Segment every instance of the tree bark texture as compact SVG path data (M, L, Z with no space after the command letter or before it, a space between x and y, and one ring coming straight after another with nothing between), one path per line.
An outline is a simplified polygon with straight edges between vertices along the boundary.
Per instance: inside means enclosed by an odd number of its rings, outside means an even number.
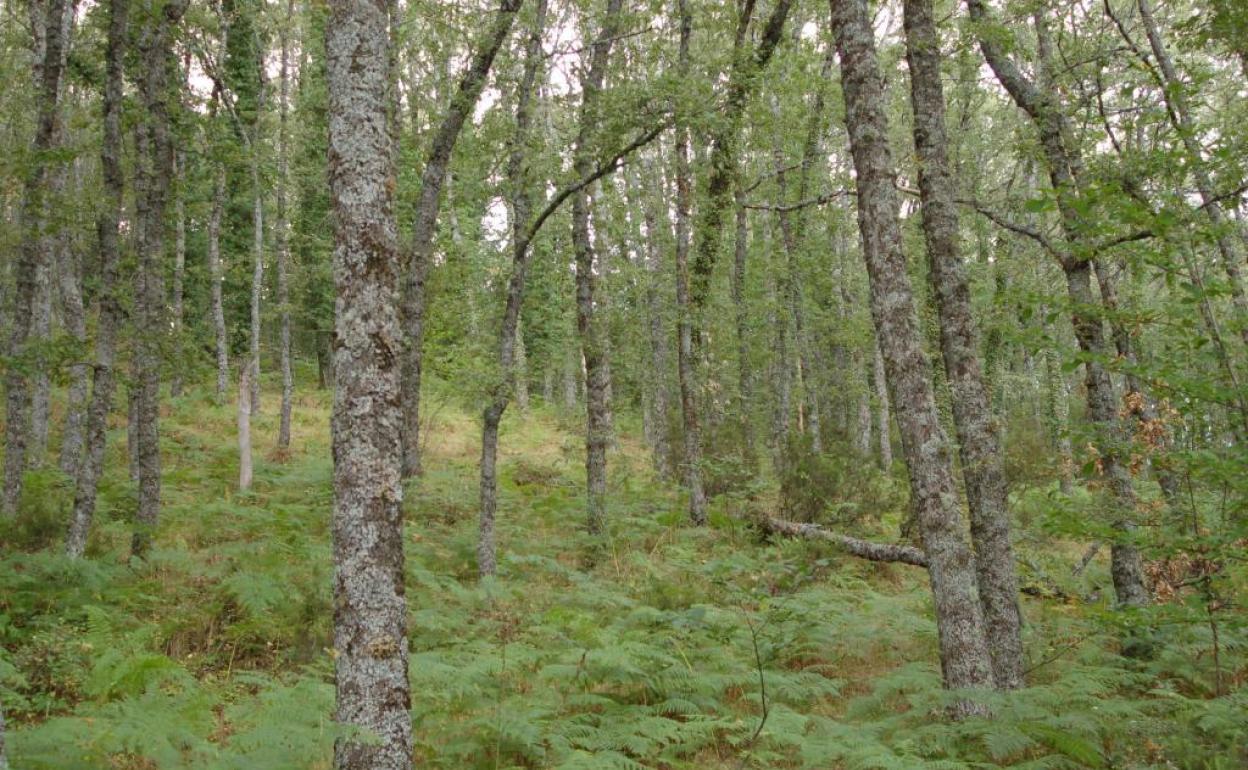
M894 186L895 174L889 149L884 89L876 58L873 34L865 0L831 0L831 19L841 63L846 120L857 177L859 222L870 283L870 305L899 427L910 478L911 500L921 531L934 600L945 686L956 689L992 687L992 672L976 585L974 555L965 540L948 442L938 417L929 365L922 351L922 340L901 244L898 203Z
M184 292L186 237L185 193L179 188L175 201L175 238L171 301L174 362L170 385L170 395L175 398L181 396L183 389L183 369L185 364L183 356L184 314ZM185 159L182 152L175 152L175 174L183 174L185 167Z
M240 375L237 404L237 431L239 455L239 491L249 491L252 485L253 473L251 427L250 381L252 373L251 367L244 363L240 368Z
M610 382L608 352L603 319L595 311L595 292L597 281L595 274L596 250L590 234L590 196L587 188L575 193L572 202L572 240L575 259L576 311L578 334L586 367L586 445L587 525L591 535L603 535L606 525L606 448L610 439L611 425L608 399ZM589 64L581 83L582 98L580 107L579 126L573 153L573 168L577 178L584 178L593 172L593 149L590 144L598 119L598 100L602 90L613 39L617 32L622 0L608 0L602 26L590 52Z
M294 0L287 0L286 21L281 32L279 78L278 176L276 187L275 247L277 260L277 297L280 331L280 361L282 389L277 447L283 451L289 449L291 438L291 424L293 393L293 381L291 339L291 320L289 286L289 269L290 257L289 234L290 227L287 200L287 190L289 186L289 142L288 125L290 77L290 32L294 15Z
M876 406L877 458L880 468L886 473L890 471L893 461L891 438L891 414L887 379L885 371L884 360L878 338L874 344L872 376L875 393Z
M211 315L214 334L216 365L216 397L219 402L223 400L229 388L229 348L224 313L223 291L224 273L221 258L221 226L224 213L226 190L225 168L223 163L217 163L214 168L213 197L207 231L207 254L209 277L211 285Z
M1023 655L1017 574L1011 541L1007 491L1001 447L979 359L979 336L971 309L970 289L959 248L956 185L950 170L945 129L945 105L940 68L940 51L932 0L904 0L904 17L923 225L931 281L935 292L942 353L951 393L953 413L970 516L972 545L975 551L979 593L997 688L1015 689L1023 685Z
M16 290L7 353L22 364L7 366L5 376L6 406L4 487L0 502L0 515L13 516L21 499L23 475L38 443L31 440L34 432L33 404L37 378L31 376L30 368L42 369L31 347L38 347L39 338L33 339L36 325L34 318L41 277L46 281L51 253L48 249L47 184L56 171L45 155L55 147L60 136L60 98L68 28L59 21L68 13L68 0L48 0L42 26L36 21L34 29L43 31L42 60L37 59L36 72L39 97L33 151L34 160L25 180L21 219L30 230L17 254L14 277Z
M328 169L335 229L334 272L335 296L335 389L332 425L334 472L333 542L335 615L334 638L338 722L368 731L375 740L340 739L334 749L337 770L409 770L413 748L408 671L407 611L404 584L400 377L401 330L398 317L399 261L393 204L394 168L388 119L389 69L389 5L386 0L332 0L325 41L329 124Z

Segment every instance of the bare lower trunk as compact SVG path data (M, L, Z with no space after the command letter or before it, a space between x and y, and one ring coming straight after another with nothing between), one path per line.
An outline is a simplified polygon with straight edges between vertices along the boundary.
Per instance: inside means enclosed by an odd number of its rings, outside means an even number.
M911 502L921 530L934 600L944 682L948 688L987 688L993 685L992 668L976 584L975 557L965 540L948 442L940 423L903 254L891 154L889 149L884 90L875 55L875 44L865 0L831 1L831 18L841 62L847 126L857 177L859 222L870 282L871 310L898 419L910 480Z
M516 335L516 364L515 397L517 406L522 413L529 409L528 366L527 353L522 320L517 326Z
M907 59L909 63L923 225L931 280L935 291L944 364L949 384L971 522L971 540L975 551L978 588L996 685L1003 690L1015 689L1023 685L1023 653L1017 579L1011 542L1007 492L1001 448L978 355L979 336L971 310L970 291L959 248L955 182L950 172L945 131L945 102L941 82L939 41L931 0L904 0Z
M873 369L873 380L876 404L876 428L878 443L878 463L881 469L887 472L891 469L893 460L891 441L891 417L888 390L884 361L878 341L874 346Z
M690 300L690 278L689 259L690 245L691 179L689 153L689 128L677 123L675 149L676 188L676 299L678 318L678 379L682 412L684 481L689 495L689 516L694 525L701 526L707 523L707 501L701 478L701 434L697 403L693 341L693 311ZM680 24L679 67L681 74L688 73L692 17L686 0L679 0Z
M122 149L121 119L123 88L123 66L128 24L128 0L110 0L105 66L106 74L103 103L101 161L104 183L105 200L96 221L100 255L99 316L97 328L91 399L87 414L85 435L86 455L77 470L74 502L65 549L69 558L80 558L85 551L96 504L99 480L103 470L108 415L111 409L115 390L116 337L123 321L122 310L118 300L120 255L118 239L125 183L121 161Z
M36 33L43 33L42 58L36 58L36 82L39 98L36 132L33 147L35 160L25 180L21 220L28 229L26 240L16 254L15 294L7 354L15 358L30 358L29 342L38 340L38 324L35 318L40 281L50 272L48 205L46 187L58 171L43 156L59 142L59 100L68 40L68 24L62 22L70 8L66 0L47 0L44 18L32 20ZM4 489L0 504L0 515L13 516L21 499L23 475L29 461L38 459L37 422L33 417L37 381L25 374L23 367L8 366L5 375L6 404Z
M335 224L335 390L332 429L334 465L333 553L334 557L334 641L338 723L370 732L370 739L342 738L335 745L335 767L339 770L410 770L413 748L408 671L407 610L404 587L400 378L398 358L402 343L397 304L400 268L393 208L394 168L386 102L389 91L389 5L383 0L332 0L326 34L326 68L329 97L329 177Z
M170 395L175 398L181 396L183 389L183 369L187 362L183 361L184 293L185 259L186 249L185 208L184 193L178 192L175 203L175 231L174 268L172 276L171 319L174 344L174 363L170 385ZM184 173L185 161L182 153L175 153L175 173Z
M575 256L577 327L586 368L587 414L586 433L587 523L591 535L603 535L606 524L605 499L606 493L606 450L611 430L608 398L610 384L608 351L600 308L595 307L597 277L595 273L596 251L590 233L590 200L588 190L583 189L574 195L572 203L572 239ZM575 145L573 167L578 177L583 178L592 173L594 160L588 143L597 123L597 107L623 0L608 0L606 12L599 35L592 47L587 70L581 84L582 95L578 134Z
M225 202L225 175L224 164L216 164L214 171L214 188L211 211L207 231L208 238L207 253L209 276L211 287L211 314L214 333L216 365L216 395L218 402L223 401L229 388L229 360L228 341L224 316L223 287L224 280L220 248L220 234Z
M253 268L250 309L250 356L248 365L252 367L252 376L249 381L250 393L249 404L253 414L259 414L261 410L260 354L261 326L261 298L263 290L264 270L264 256L263 247L264 233L263 200L257 159L253 159L252 175L253 193ZM253 147L253 152L258 151Z
M280 364L282 380L281 406L277 447L281 450L289 449L291 438L291 417L293 394L293 379L291 349L291 322L289 288L289 224L287 208L288 166L288 139L290 28L293 21L293 0L287 0L286 21L282 29L279 74L278 178L276 188L276 209L275 244L277 256L277 296L280 330Z
M736 406L737 418L740 426L743 454L748 466L754 468L755 450L750 407L753 401L752 384L752 369L749 357L749 328L748 309L745 297L748 251L748 212L745 207L744 195L739 186L735 192L735 223L734 256L731 289L735 318L738 378L738 393Z
M51 383L49 368L50 363L42 352L37 352L35 357L31 398L30 437L27 459L28 467L40 467L44 465L49 440ZM35 340L46 341L51 338L52 263L55 258L58 236L46 235L40 239L38 247L43 253L41 257L31 327L31 335ZM48 192L52 197L58 197L63 191L63 183L50 181ZM51 180L63 179L63 173L58 169L50 173Z
M85 438L90 380L90 366L86 364L73 364L69 369L69 384L59 460L59 468L69 478L74 478L82 461ZM87 336L86 317L82 293L82 269L79 261L67 242L59 248L58 278L61 309L65 330L83 352L87 351Z
M137 145L140 149L139 178L142 182L136 182L137 216L143 220L139 242L139 292L136 298L136 321L137 333L135 356L138 373L136 440L137 444L139 497L131 554L141 557L145 555L158 521L161 501L161 456L159 442L159 410L163 331L167 328L163 274L166 210L174 167L168 99L169 76L176 66L172 45L173 32L187 6L187 0L173 0L162 7L160 17L148 21L140 36L140 48L143 64L142 99L147 120L138 129Z
M651 393L653 418L652 442L655 471L662 477L671 476L673 468L673 453L670 442L671 428L671 395L669 387L670 343L659 293L659 282L662 270L658 235L659 217L655 196L639 189L637 194L643 197L643 219L645 226L645 303L649 336L650 370L649 384Z
M851 367L850 376L859 375L861 379L860 389L857 394L854 427L854 444L856 452L863 458L869 457L871 452L872 436L872 417L870 403L870 382L865 368L860 360Z
M237 406L237 424L239 459L239 491L246 491L251 488L253 477L253 470L251 436L251 413L250 395L251 365L244 363L239 366L240 371L239 388Z
M575 409L578 402L578 387L574 357L570 351L565 354L562 369L562 386L564 407L569 410Z

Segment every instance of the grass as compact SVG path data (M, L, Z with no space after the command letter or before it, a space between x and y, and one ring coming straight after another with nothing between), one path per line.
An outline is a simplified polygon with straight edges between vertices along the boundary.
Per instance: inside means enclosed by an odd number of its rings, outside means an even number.
M1028 692L995 703L997 720L945 721L926 576L910 567L870 565L803 542L764 542L736 515L748 502L717 498L710 529L686 528L680 491L653 477L640 439L626 431L610 456L609 546L600 553L583 533L583 454L577 419L543 408L508 412L501 433L498 578L481 583L474 562L479 424L473 415L434 395L424 478L409 484L405 499L413 704L418 766L441 768L629 768L1074 766L1079 767L1233 767L1245 701L1242 694L1211 698L1199 690L1209 666L1178 654L1163 672L1116 656L1112 622L1097 606L1029 599L1027 645L1035 671ZM134 492L126 476L123 430L115 427L88 561L72 564L56 554L70 490L54 473L36 475L25 517L46 525L9 530L0 575L0 695L10 721L10 757L18 768L329 768L334 743L329 526L332 498L327 392L298 392L289 454L275 454L277 394L267 393L252 433L258 455L254 490L238 494L233 404L217 405L206 391L193 389L163 412L164 507L151 558L144 564L127 559ZM1188 625L1169 632L1179 649L1204 650L1200 628ZM1243 643L1228 629L1225 654L1243 677ZM1033 558L1060 553L1058 542Z

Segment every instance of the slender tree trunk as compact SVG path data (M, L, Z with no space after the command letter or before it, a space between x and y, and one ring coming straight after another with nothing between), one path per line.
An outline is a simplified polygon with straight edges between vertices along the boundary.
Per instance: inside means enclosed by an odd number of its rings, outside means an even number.
M928 363L925 357L901 242L893 164L889 147L883 82L877 65L874 39L865 0L831 0L831 17L841 64L847 126L857 177L859 222L870 282L871 309L902 436L910 480L912 502L929 562L929 575L934 599L945 686L956 689L991 687L994 679L976 585L974 554L965 541L948 442L939 421Z
M51 379L49 373L49 362L43 352L36 349L31 400L31 429L27 461L28 467L43 467L47 452L50 426L50 411ZM58 234L48 233L41 237L37 246L43 254L40 259L31 327L32 338L41 341L48 341L51 337L52 264L56 257ZM46 195L53 201L45 201L44 227L56 228L51 222L51 203L63 196L64 178L63 169L56 168L50 173Z
M253 190L252 220L253 234L253 269L250 306L250 355L247 363L252 369L252 375L249 379L250 394L249 405L253 414L260 414L261 408L260 348L262 327L261 310L264 276L264 230L263 193L259 171L259 157L253 157L251 171ZM253 155L259 153L258 142L253 142L251 148Z
M707 523L707 501L701 478L701 433L697 402L693 337L694 310L691 305L689 257L691 242L690 224L691 212L691 178L689 154L690 135L688 126L677 122L675 147L676 187L675 213L676 249L676 299L678 318L678 380L682 412L684 480L689 496L689 512L692 523L698 527ZM692 17L687 0L678 0L680 20L679 73L687 77L689 70L689 50L692 27Z
M332 425L335 494L333 520L337 721L372 733L373 740L339 739L334 751L337 770L408 770L412 763L413 744L408 671L407 610L404 587L400 375L398 359L402 343L397 304L400 268L393 206L394 170L386 97L389 92L389 7L386 0L332 0L326 34L326 69L329 97L329 176L335 223L335 392Z
M47 183L57 171L45 156L56 146L60 136L59 98L61 94L68 26L60 22L69 12L68 0L48 0L42 26L36 18L33 28L43 34L42 60L37 62L38 113L33 149L34 160L25 180L21 220L30 230L17 254L15 274L16 289L7 352L13 358L31 357L30 342L38 344L37 325L34 318L41 277L48 275L51 252L44 247L48 244ZM24 367L8 366L5 375L6 404L4 490L0 502L0 515L15 515L21 497L23 476L29 461L36 458L37 443L32 439L37 430L32 418L36 385L25 373Z
M139 279L141 286L136 301L137 338L135 356L138 373L137 425L136 434L139 480L139 498L132 552L135 556L144 557L158 521L161 499L161 457L159 443L159 414L162 330L166 329L163 265L167 206L174 166L171 124L168 109L170 75L176 66L173 48L173 33L187 7L188 0L171 0L161 7L158 17L148 21L140 35L140 52L143 65L143 77L140 90L145 112L145 123L138 128L138 144L140 151L137 216L143 220L139 249Z
M207 231L208 240L207 251L209 278L211 285L211 314L214 333L216 365L216 397L219 402L223 401L229 388L229 348L224 315L223 286L224 279L220 247L221 241L220 237L225 201L225 169L223 163L216 163L214 170L214 181L212 205Z
M570 349L565 353L562 370L563 400L565 409L572 410L576 408L578 401L578 386L576 372L576 364L573 353Z
M518 409L522 412L526 412L529 408L528 371L528 363L523 324L521 319L517 322L516 341L515 366L516 370L515 387L515 396Z
M463 74L445 115L432 139L426 156L414 218L412 240L407 250L406 269L403 284L403 326L407 343L402 351L403 377L403 471L405 478L421 474L419 411L426 298L425 283L430 264L442 189L453 151L463 125L472 113L486 83L494 58L506 39L523 0L501 0L492 27Z
M499 341L499 381L491 402L484 411L479 491L479 527L477 549L478 570L482 577L494 575L497 568L497 550L495 534L495 521L497 510L497 458L499 425L514 386L515 345L529 258L529 239L526 235L532 208L530 185L532 181L527 156L532 120L532 104L542 59L542 38L546 24L547 0L538 0L535 22L525 46L523 70L516 94L515 131L509 150L507 174L511 189L512 255L513 259Z
M185 258L186 251L185 206L185 195L179 187L175 201L175 231L174 268L172 276L172 330L175 354L170 386L170 395L175 398L181 396L183 389L183 369L187 362L183 361L184 293ZM183 174L185 169L185 160L183 152L179 151L175 154L175 174Z
M647 195L639 184L636 195L642 198L642 216L645 228L645 276L644 300L646 308L651 368L649 380L652 398L653 426L652 442L655 471L662 477L670 477L673 469L673 455L670 443L671 429L671 396L669 386L670 344L660 297L661 261L659 235L659 217L655 195Z
M276 209L275 248L277 256L277 298L280 328L280 363L282 379L282 391L278 441L279 450L289 450L291 438L291 418L293 394L293 378L291 348L291 321L288 272L290 259L287 190L289 184L288 151L288 134L290 46L289 36L294 16L294 0L287 0L286 23L282 27L279 78L278 177L276 188Z
M69 385L59 462L60 469L68 478L75 478L82 460L86 429L88 401L90 388L90 366L86 364L73 364L69 371ZM58 250L58 280L63 322L67 332L83 352L87 350L87 336L86 317L82 292L82 267L68 242L63 242Z
M250 364L244 363L239 366L240 374L237 407L237 423L239 458L239 491L250 491L253 478L252 445L251 438L251 418L252 410L250 402L250 381L252 372Z
M1001 448L978 355L979 336L971 310L970 291L959 248L956 186L949 166L945 128L945 105L940 68L940 48L931 0L904 0L904 16L923 222L931 280L935 291L944 364L949 384L971 522L971 540L975 551L979 593L996 684L999 689L1015 689L1023 685L1023 653L1017 576L1011 542L1007 492Z
M587 522L590 535L604 535L606 524L606 450L610 437L610 417L608 400L609 378L609 361L602 319L595 312L595 249L590 233L590 197L586 188L574 195L572 202L572 238L575 260L577 327L586 368L587 398L586 444ZM586 178L593 170L592 149L589 142L598 120L598 99L603 87L610 52L623 0L608 0L605 15L600 32L591 49L588 68L581 82L582 96L578 134L575 142L573 167L577 177Z

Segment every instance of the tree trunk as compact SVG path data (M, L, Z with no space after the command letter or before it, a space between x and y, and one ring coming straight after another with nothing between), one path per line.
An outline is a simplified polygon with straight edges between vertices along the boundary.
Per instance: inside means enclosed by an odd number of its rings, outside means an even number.
M872 377L875 391L876 409L876 430L878 438L878 464L885 473L889 472L892 466L893 458L891 440L891 418L888 387L884 362L878 338L874 346L873 368Z
M276 188L276 208L275 247L277 258L277 296L280 330L280 364L282 380L282 391L277 449L284 451L289 449L291 438L291 418L293 394L293 377L291 353L291 322L288 272L290 259L289 238L290 227L287 209L287 190L289 183L288 154L289 71L290 43L289 37L294 15L294 0L288 0L285 23L282 28L279 73L278 177Z
M745 297L745 289L749 248L749 232L748 213L739 184L734 192L735 208L734 258L731 285L732 300L734 305L738 376L738 394L735 412L740 426L743 456L748 467L754 469L756 462L751 407L753 401L752 372L749 356L749 327L748 308Z
M82 460L87 418L87 410L90 385L90 366L86 364L73 364L69 371L69 385L59 461L60 470L69 478L75 478ZM67 333L83 351L87 351L87 336L86 317L82 292L82 268L69 243L64 242L58 250L58 283L63 322Z
M431 142L425 160L413 224L412 240L407 250L406 269L403 283L402 320L406 343L401 353L403 373L403 471L405 478L421 474L419 410L426 303L425 284L430 263L442 188L453 151L462 127L473 111L485 85L494 59L506 39L523 0L501 0L492 28L461 77L457 89Z
M521 412L526 412L529 408L528 371L528 362L522 318L517 322L516 337L516 343L515 366L516 370L515 385L515 394L517 406Z
M36 19L35 30L43 33L43 58L36 63L37 86L39 95L36 130L33 146L33 162L25 180L21 220L30 230L17 254L15 274L16 289L7 352L13 358L31 357L29 346L33 336L38 345L37 324L34 318L41 277L50 272L48 242L47 183L57 170L45 157L60 141L60 99L69 25L60 22L69 12L68 0L48 0L42 31ZM22 490L23 474L38 445L32 440L36 427L32 418L36 385L24 372L24 367L8 366L5 375L6 404L4 490L0 502L0 515L11 516L16 513Z
M50 363L42 350L36 349L35 354L31 403L31 427L27 463L28 467L43 467L47 451L50 425L51 380L49 372ZM60 234L47 233L41 237L37 246L43 253L40 259L31 327L31 336L36 340L46 342L51 339L51 328L52 270ZM45 201L44 222L43 227L56 228L51 222L51 204L63 196L64 178L63 169L57 167L50 173L46 195L53 201Z
M527 145L531 135L532 104L542 59L542 38L546 24L547 0L538 0L535 22L525 46L523 71L516 93L515 132L509 149L507 180L511 189L512 265L499 341L499 378L491 402L484 411L479 489L479 527L477 549L478 570L482 577L494 575L497 568L497 549L495 535L495 521L497 510L497 458L499 425L514 386L515 345L527 273L530 241L527 235L532 207L530 186L532 181L527 156Z
M209 278L211 285L211 312L215 344L216 370L216 399L222 403L229 388L229 348L224 315L223 288L224 279L220 248L220 234L225 202L225 169L223 163L216 163L214 170L214 181L212 205L207 231L208 240L207 251Z
M945 101L941 82L939 41L931 0L904 0L904 22L909 68L923 225L931 280L935 291L940 330L940 343L949 384L971 522L971 540L975 551L979 593L997 688L1007 690L1023 686L1023 653L1017 579L1011 542L1007 492L1000 439L996 430L979 359L979 334L972 314L969 285L960 254L955 182L950 171L945 130Z
M183 370L187 363L183 358L184 310L184 284L186 247L185 210L185 194L179 189L175 202L175 236L173 281L171 302L172 308L172 331L174 343L174 364L170 386L170 395L175 398L182 395L183 387ZM183 152L179 151L175 154L175 174L185 173L185 160Z
M251 424L250 383L252 371L250 363L244 362L239 366L240 374L237 407L237 418L239 461L239 491L247 491L251 488L253 477L252 446L251 441Z
M965 541L948 442L939 421L928 363L922 351L922 340L901 244L894 171L889 147L883 82L878 69L873 35L865 0L831 0L831 19L841 63L846 120L857 178L859 222L870 283L871 310L899 423L910 478L911 502L921 530L934 600L945 686L952 689L987 688L993 685L991 664L976 586L974 555ZM963 703L962 710L975 708Z
M587 522L590 535L599 536L605 533L606 452L611 430L608 399L609 379L609 361L602 319L595 312L595 249L590 233L590 197L586 188L574 195L572 202L572 238L575 260L577 327L586 368L587 398L586 444ZM573 153L573 168L577 177L584 178L592 173L594 160L589 142L598 121L598 99L603 87L610 52L618 23L622 0L608 0L605 15L600 32L591 49L588 68L581 82L582 97L578 132Z
M325 43L329 105L329 177L335 224L335 390L332 429L334 464L333 534L335 621L334 640L338 722L370 732L373 740L339 739L334 750L337 770L409 770L413 748L408 671L407 611L404 586L400 377L398 358L402 343L396 300L399 287L399 259L393 206L394 172L386 97L389 92L389 8L385 0L331 0Z
M251 171L253 190L252 220L253 234L253 269L250 308L250 357L247 365L252 368L252 375L249 379L250 394L249 405L253 414L260 414L261 408L260 348L262 327L261 312L261 301L264 277L264 233L263 194L259 172L259 157L253 157ZM253 155L259 153L258 142L253 142L251 148Z
M104 186L104 200L97 218L97 229L100 257L99 311L91 399L87 413L85 438L86 456L77 471L73 509L65 549L69 558L79 558L84 554L96 505L99 480L103 470L108 415L111 411L115 389L116 337L123 322L122 310L118 300L120 251L118 242L125 183L124 173L121 161L122 147L121 115L123 106L124 62L127 37L129 0L110 0L105 61L105 78L102 109L103 137L101 148L101 163Z
M170 73L177 67L173 49L173 33L187 7L188 0L171 0L162 7L159 17L148 21L141 33L139 46L143 69L140 91L145 112L145 122L138 127L136 145L140 148L136 191L136 218L143 220L138 244L140 290L136 298L136 329L135 359L138 372L136 443L138 463L139 500L131 554L144 557L158 521L161 499L161 457L159 443L159 407L163 333L166 328L163 265L167 206L174 165L171 125L168 109Z
M652 398L653 426L652 442L655 472L662 477L670 477L673 469L673 455L670 443L671 429L671 395L669 385L670 343L660 298L661 258L658 231L659 214L655 195L647 195L642 187L638 184L637 195L642 198L642 219L645 227L644 242L645 283L644 296L649 337L650 367L649 383Z
M698 527L707 523L707 501L701 479L701 434L697 403L693 338L694 309L691 304L689 258L690 246L691 178L689 154L690 135L688 126L677 122L675 147L676 187L675 213L676 225L676 299L678 318L678 380L682 412L684 480L689 496L689 512L692 523ZM692 17L687 0L678 0L680 19L679 74L687 76L689 69L689 50L692 27Z
M1096 432L1100 461L1115 508L1111 524L1123 534L1111 548L1112 571L1118 603L1127 606L1137 606L1149 603L1140 554L1129 538L1136 501L1129 476L1120 459L1121 440L1113 382L1101 362L1112 358L1105 339L1098 298L1092 293L1090 259L1080 253L1089 251L1083 221L1072 197L1078 195L1082 161L1077 150L1068 146L1069 125L1052 88L1040 89L1028 78L995 40L981 36L979 45L990 68L1019 108L1026 112L1038 132L1043 156L1056 198L1064 240L1074 247L1074 253L1060 254L1059 261L1065 275L1075 337L1084 356L1087 418ZM1047 33L1041 13L1035 15L1041 58L1039 73L1047 79ZM971 19L982 25L990 16L982 0L966 0Z

